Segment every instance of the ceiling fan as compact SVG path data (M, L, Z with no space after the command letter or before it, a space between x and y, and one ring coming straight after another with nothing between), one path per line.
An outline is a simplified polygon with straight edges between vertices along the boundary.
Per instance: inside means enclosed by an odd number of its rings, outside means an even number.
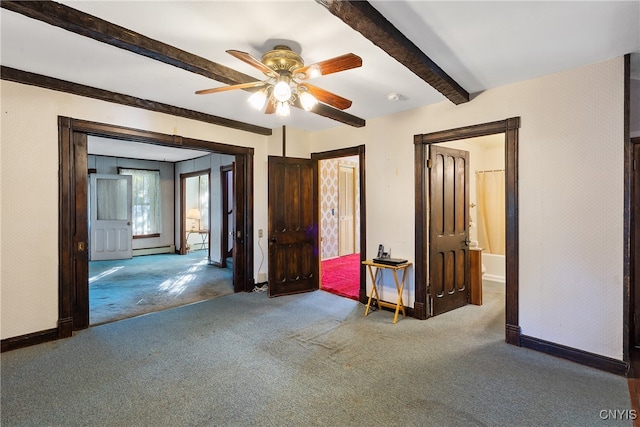
M263 72L267 76L266 80L200 90L194 93L199 94L208 94L238 89L260 88L249 97L248 102L255 108L259 110L265 108L265 114L275 113L281 116L289 116L291 104L302 108L306 111L311 111L318 102L324 103L341 110L349 108L353 102L347 99L306 82L306 80L325 75L360 67L363 60L357 55L350 53L330 59L305 66L303 58L288 47L283 45L276 45L274 49L264 54L260 61L247 53L236 50L227 50L226 52Z

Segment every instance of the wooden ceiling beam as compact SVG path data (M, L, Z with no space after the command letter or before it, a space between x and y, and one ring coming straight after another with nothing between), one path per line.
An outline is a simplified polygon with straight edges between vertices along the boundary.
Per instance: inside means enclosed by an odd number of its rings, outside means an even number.
M244 131L264 135L272 135L271 129L204 113L182 108L150 100L135 97L75 83L8 67L0 66L0 79L39 87L119 104L163 113Z
M3 8L89 38L192 72L229 85L257 81L259 80L191 53L161 42L94 16L53 1L3 1L0 4Z
M198 74L229 85L255 82L259 80L230 68L185 51L83 12L53 1L25 1L1 0L0 7L98 41ZM364 120L332 107L320 107L320 115L354 127L364 126Z
M465 90L411 41L368 2L363 0L315 0L334 15L386 52L438 91L455 104L461 104L469 101L469 93Z

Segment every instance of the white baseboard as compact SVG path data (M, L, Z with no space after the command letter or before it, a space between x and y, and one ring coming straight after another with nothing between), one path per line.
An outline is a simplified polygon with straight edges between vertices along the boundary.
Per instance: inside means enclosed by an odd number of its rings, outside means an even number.
M483 282L484 280L502 284L506 283L505 277L503 276L494 275L490 274L484 274L482 277Z
M175 253L175 245L170 245L166 246L152 248L132 249L132 256L152 255L154 254Z

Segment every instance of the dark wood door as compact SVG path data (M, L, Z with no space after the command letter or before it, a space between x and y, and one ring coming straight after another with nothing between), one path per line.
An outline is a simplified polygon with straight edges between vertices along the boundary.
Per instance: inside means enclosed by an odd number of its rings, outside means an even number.
M278 296L315 290L319 289L318 244L318 227L316 203L317 162L310 159L289 158L268 156L268 209L269 213L268 228L268 269L269 297Z
M238 155L235 158L232 181L233 195L230 199L232 200L233 221L232 221L234 229L233 234L234 240L232 250L233 268L232 266L233 276L234 292L250 291L253 286L253 270L248 264L248 254L252 249L251 239L247 237L252 232L252 228L248 221L252 216L252 212L248 210L247 195L250 189L253 184L246 170L250 167L248 161L253 159Z
M633 245L631 262L632 262L631 272L633 279L633 299L632 303L633 307L632 320L633 335L632 336L632 346L640 349L640 169L640 138L631 139L633 144L632 175L632 204L631 208Z
M429 291L432 315L437 315L465 305L469 302L470 264L468 241L469 216L468 211L469 198L468 194L469 180L468 164L469 152L437 146L430 146L430 212L429 281Z

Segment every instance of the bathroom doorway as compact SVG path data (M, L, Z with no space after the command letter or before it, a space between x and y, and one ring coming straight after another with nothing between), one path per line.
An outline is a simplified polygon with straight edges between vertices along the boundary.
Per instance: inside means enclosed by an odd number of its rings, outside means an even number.
M513 117L505 120L475 125L418 135L414 135L415 164L416 238L415 289L414 318L425 319L431 316L431 290L428 284L428 272L427 263L429 251L428 235L425 231L428 223L428 178L429 172L428 157L429 145L492 135L500 135L504 144L505 180L505 239L506 243L505 270L505 341L510 344L520 345L520 334L518 304L518 245L518 182L517 178L518 160L518 132L520 125L520 117Z
M505 227L505 203L506 199L505 186L505 158L504 135L490 135L481 137L452 141L436 145L468 151L470 167L469 182L469 248L481 250L483 281L490 281L505 285L505 250L506 246Z

